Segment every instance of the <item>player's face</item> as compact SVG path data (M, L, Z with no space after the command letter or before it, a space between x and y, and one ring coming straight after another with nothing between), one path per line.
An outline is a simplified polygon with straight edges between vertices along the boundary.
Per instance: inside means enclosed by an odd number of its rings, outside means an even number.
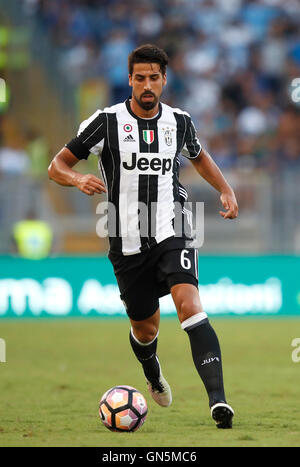
M141 108L145 110L152 110L158 103L164 87L166 83L166 76L161 73L159 63L135 63L133 69L133 73L129 77L129 84L132 88L133 97Z

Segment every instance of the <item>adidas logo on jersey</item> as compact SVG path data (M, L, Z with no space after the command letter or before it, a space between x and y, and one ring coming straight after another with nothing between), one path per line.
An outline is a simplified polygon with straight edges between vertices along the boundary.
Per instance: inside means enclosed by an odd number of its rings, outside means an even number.
M129 135L125 137L123 141L126 142L135 142L135 140L131 134L129 134Z

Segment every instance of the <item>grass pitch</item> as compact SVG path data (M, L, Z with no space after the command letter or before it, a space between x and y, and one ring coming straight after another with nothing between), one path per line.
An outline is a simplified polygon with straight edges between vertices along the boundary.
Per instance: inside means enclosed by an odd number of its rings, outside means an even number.
M300 392L300 364L292 361L292 340L300 335L300 319L295 319L211 318L211 322L218 334L222 350L225 386L228 402L235 408L234 426L233 430L218 430L210 416L206 393L192 362L188 338L176 319L164 318L161 322L158 352L164 373L172 388L173 394L173 404L168 408L161 408L149 397L142 371L129 346L129 323L127 319L95 320L54 320L0 321L0 336L6 340L7 363L0 363L0 446L90 446L107 447L134 446L153 447L250 446L300 446L299 396ZM103 426L98 416L98 400L108 388L120 384L132 385L143 393L147 400L149 412L146 422L137 433L112 433Z

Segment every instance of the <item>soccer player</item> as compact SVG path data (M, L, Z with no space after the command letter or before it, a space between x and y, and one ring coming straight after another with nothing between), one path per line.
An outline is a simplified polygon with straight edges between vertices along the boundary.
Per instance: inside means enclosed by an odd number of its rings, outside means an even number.
M48 169L50 179L64 186L74 186L89 196L106 192L108 201L108 225L114 227L114 232L109 234L110 247L108 256L113 266L123 302L130 320L131 326L129 338L134 353L142 366L151 396L162 407L168 407L172 401L171 389L164 376L156 353L160 319L159 298L170 293L176 308L181 327L189 337L193 361L207 391L211 414L218 428L231 428L234 411L226 401L223 380L221 354L218 339L201 304L198 289L198 271L197 250L187 241L192 238L187 229L176 230L175 206L178 202L182 207L178 215L182 217L182 226L190 225L189 221L191 212L185 208L187 193L179 181L180 154L189 159L198 173L219 192L224 209L220 214L224 219L237 218L238 206L234 192L209 154L201 145L197 137L194 125L188 113L160 102L160 97L167 82L166 71L168 57L164 51L149 43L135 49L129 56L129 84L132 88L132 95L126 101L96 112L81 124L77 135L55 156ZM72 169L79 160L88 158L90 152L98 156L102 179L90 174L81 174Z

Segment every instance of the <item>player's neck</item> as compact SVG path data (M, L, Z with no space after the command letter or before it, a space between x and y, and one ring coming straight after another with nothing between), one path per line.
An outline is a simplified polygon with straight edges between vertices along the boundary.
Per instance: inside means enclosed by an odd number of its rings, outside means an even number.
M137 117L146 119L150 119L154 117L158 114L159 110L159 103L156 104L154 108L150 110L146 110L141 107L140 106L133 97L130 100L130 106L132 111Z

